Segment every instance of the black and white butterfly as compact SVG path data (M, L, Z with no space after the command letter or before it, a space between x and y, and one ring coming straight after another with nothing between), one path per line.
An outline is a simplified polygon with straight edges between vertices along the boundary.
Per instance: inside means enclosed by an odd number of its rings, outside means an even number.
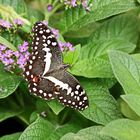
M41 22L37 22L34 26L33 29L33 33L34 33L33 37L32 50L32 54L31 54L26 66L25 67L24 75L29 84L29 91L35 95L40 97L46 100L57 98L61 103L72 108L79 110L83 110L88 107L88 98L85 92L75 77L74 77L66 71L68 65L63 64L61 51L59 50L58 43L54 35L51 31L46 25Z

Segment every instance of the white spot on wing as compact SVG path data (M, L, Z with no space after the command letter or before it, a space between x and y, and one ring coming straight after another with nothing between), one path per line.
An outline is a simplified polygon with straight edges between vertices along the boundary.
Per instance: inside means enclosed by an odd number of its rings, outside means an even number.
M46 36L45 35L41 36L45 39L46 39Z
M42 23L39 23L37 27L40 26L42 26Z
M27 71L26 73L27 77L29 75L29 71Z
M47 96L47 93L43 93L44 97Z
M55 86L59 86L62 90L66 90L68 92L66 93L67 95L70 94L72 89L70 88L72 87L68 87L70 86L66 83L63 83L63 82L59 80L54 77L50 76L45 76L47 77L43 77L49 80L55 84Z
M33 62L32 60L29 61L31 65Z
M43 73L43 76L47 73L50 68L51 63L51 59L52 55L49 51L51 50L48 48L43 48L42 51L43 49L46 53L47 54L43 57L45 57L44 61L46 62L45 65L45 69Z
M47 40L47 41L48 46L51 42L50 40Z
M87 97L86 96L82 99L87 100Z
M40 92L42 95L43 91L44 90L39 90L39 94Z
M76 92L74 93L78 95L78 91L74 91Z
M34 86L33 91L37 91L37 90Z
M43 45L43 46L47 47L48 46L45 42Z
M36 57L34 56L32 56L33 61Z
M51 97L52 97L52 94L49 93L48 96Z
M60 96L59 99L63 99L63 96Z
M51 81L56 85L54 86L60 86L60 88L62 88L63 91L65 89L68 90L68 84L64 83L61 81L60 81L57 79L51 76L46 76L48 77L43 77Z
M56 42L52 42L52 46L56 46L58 44Z
M68 100L64 99L63 102L66 102Z
M76 87L77 91L80 87L80 85L77 85Z
M42 29L41 31L39 31L40 34L44 34L43 33Z
M50 33L50 30L48 29L45 31L48 33Z

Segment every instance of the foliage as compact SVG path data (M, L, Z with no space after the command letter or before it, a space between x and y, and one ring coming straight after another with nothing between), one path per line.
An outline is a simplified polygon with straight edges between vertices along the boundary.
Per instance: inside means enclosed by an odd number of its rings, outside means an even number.
M69 63L71 67L67 70L72 74L76 76L86 91L89 99L89 107L83 111L79 111L73 110L62 105L55 100L49 101L42 100L29 94L27 83L22 75L22 71L17 68L13 71L8 71L0 61L0 124L12 118L18 121L24 130L14 131L10 134L7 129L7 135L2 134L0 140L33 140L55 140L59 139L64 140L75 140L139 140L140 124L140 54L139 27L140 0L95 0L88 0L89 7L82 7L80 3L75 6L66 6L62 1L60 2L52 0L51 7L46 8L50 4L50 0L31 0L0 0L0 18L12 23L15 18L22 20L25 24L22 26L16 26L12 32L10 29L4 29L0 27L0 43L6 46L14 51L18 50L17 46L23 43L23 41L28 41L31 47L31 28L36 21L47 20L50 27L59 29L60 35L60 41L70 41L74 46L75 50L71 51L63 52L63 59L64 63Z

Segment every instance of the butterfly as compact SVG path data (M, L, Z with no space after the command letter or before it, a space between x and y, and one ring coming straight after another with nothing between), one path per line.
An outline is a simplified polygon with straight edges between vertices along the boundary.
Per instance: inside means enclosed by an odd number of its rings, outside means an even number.
M88 98L86 94L84 89L81 86L76 78L69 73L67 72L68 64L63 64L62 57L62 53L58 47L58 43L55 37L55 36L47 25L46 25L42 22L36 22L33 28L33 33L32 52L27 63L27 64L24 69L24 75L26 79L28 82L29 91L35 95L46 100L54 99L54 98L58 99L59 102L66 106L73 108L77 110L83 110L87 108L88 106Z

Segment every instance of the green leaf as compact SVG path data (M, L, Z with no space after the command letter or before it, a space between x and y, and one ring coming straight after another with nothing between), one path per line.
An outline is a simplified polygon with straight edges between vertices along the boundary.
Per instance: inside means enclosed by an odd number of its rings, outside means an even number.
M119 103L120 109L123 115L128 118L132 120L140 120L140 118L128 105L123 99L119 99Z
M80 81L80 82L83 86L87 93L89 101L89 107L85 110L83 112L79 112L81 113L88 119L100 124L105 124L115 119L121 118L122 117L116 101L115 100L109 93L107 88L100 85L100 83L95 82L92 80L86 79L88 80L85 79L81 80Z
M36 21L40 21L44 20L44 16L42 12L35 9L30 5L28 5L27 14L28 14L27 17L33 25ZM28 32L29 32L29 31L28 30Z
M101 130L101 134L106 134L104 135L110 136L119 140L139 140L140 136L140 121L134 121L126 119L121 119L113 121L108 124Z
M4 121L5 120L8 118L16 116L23 112L23 108L20 108L22 107L18 105L20 104L17 104L14 98L14 97L9 96L8 98L2 99L0 101L0 113L1 111L0 116L0 122Z
M110 40L121 40L126 42L130 42L134 44L136 44L138 39L138 20L136 16L129 14L125 14L123 15L117 16L106 21L94 32L91 35L89 39L89 42L93 42L99 40L109 41Z
M57 115L64 109L64 108L65 107L56 100L52 100L48 101L38 99L36 103L37 109L39 112L40 113L44 111L46 111L48 114L48 110L50 110L50 108L51 108L53 112Z
M138 0L136 1L140 3L140 0Z
M140 78L139 80L140 74L139 75L140 71L140 61L139 61L135 59L129 55L125 53L117 51L110 51L109 54L109 56L112 68L115 76L119 82L122 86L126 94L135 94L140 95Z
M4 38L0 36L0 43L11 49L11 50L16 51L17 50L16 47L15 47L8 41Z
M92 42L85 46L81 48L81 52L78 53L80 53L79 60L73 66L70 70L71 73L77 75L86 77L91 78L95 77L106 78L112 78L113 76L113 75L110 64L107 60L100 58L101 57L107 55L107 51L110 50L120 50L131 53L136 47L137 46L133 44L125 41L119 40L115 40L103 41L99 40L99 41ZM70 59L71 61L71 58L68 54L67 61ZM78 59L78 56L77 57Z
M80 60L76 63L73 66L70 70L71 73L75 75L82 76L89 78L93 78L97 77L104 78L110 78L114 77L111 67L108 61L104 59L98 58L94 58L96 59L86 59Z
M113 87L117 82L118 81L114 78L101 78L97 79L101 84L109 89Z
M17 88L20 82L19 76L18 78L16 75L14 75L10 74L5 72L6 73L0 73L0 99L3 98L5 98L14 92Z
M80 55L80 59L90 58L88 59L90 59L103 56L103 55L107 55L107 51L112 50L118 50L130 53L131 52L136 48L136 45L133 44L129 42L127 42L123 40L113 39L109 39L111 40L102 40L92 41L86 45L82 47Z
M76 134L72 133L69 133L63 136L60 140L112 140L112 138L110 138L101 134L100 133L100 132L103 127L101 126L91 126L93 127L89 127L81 130L77 133Z
M81 18L86 15L86 13L85 9L81 7L76 7L78 8L74 8L66 10L63 17L62 18L61 22L60 20L60 24L61 28L60 26L62 33L68 31L69 28L73 29L72 28L72 27L76 22L77 21ZM77 29L76 27L75 29Z
M124 0L126 1L119 0L115 1L105 0L95 0L97 1L93 1L93 5L90 11L91 12L86 12L84 8L80 7L70 9L66 10L64 16L62 17L62 21L60 23L60 28L63 33L68 31L71 30L75 30L79 29L88 24L99 20L104 19L111 16L127 11L131 9L132 9L136 8L136 4L134 0Z
M28 140L26 139L30 140L34 139L35 140L42 140L47 138L47 140L58 140L65 134L69 132L76 132L77 130L77 129L74 124L70 124L68 123L64 125L61 126L57 125L53 126L55 125L53 125L48 121L42 118L38 118L36 121L26 128L24 132L21 135L19 139L20 140Z
M7 135L0 137L0 140L18 140L18 139L21 134L21 132L17 132L19 133L15 133L13 134Z
M132 110L136 112L136 114L140 116L140 96L138 95L123 95L121 96L125 102L129 105Z
M135 53L137 54L132 54L131 56L140 61L140 53Z
M25 0L0 0L0 4L3 4L5 6L9 6L13 7L16 12L20 14L24 14L23 13L25 14L27 9L26 10L26 5L24 1Z
M59 101L53 100L51 101L46 103L49 105L49 106L53 111L57 116L64 108L64 106L59 103L57 102Z
M97 28L98 30L98 28L100 25L100 23L96 22L89 24L84 27L80 28L81 29L66 32L64 35L66 38L73 38L77 39L78 42L80 40L78 39L87 38L92 34L90 33L93 33Z
M13 20L18 18L19 19L21 20L26 24L30 26L31 25L30 21L29 21L25 18L23 18L21 14L20 16L14 9L14 8L8 5L8 6L0 4L0 14L3 19L7 21L7 20L13 23Z
M74 48L76 49L73 51L64 52L63 55L64 58L63 61L66 65L67 63L71 65L75 64L78 59L80 54L81 46L80 45L76 45Z

